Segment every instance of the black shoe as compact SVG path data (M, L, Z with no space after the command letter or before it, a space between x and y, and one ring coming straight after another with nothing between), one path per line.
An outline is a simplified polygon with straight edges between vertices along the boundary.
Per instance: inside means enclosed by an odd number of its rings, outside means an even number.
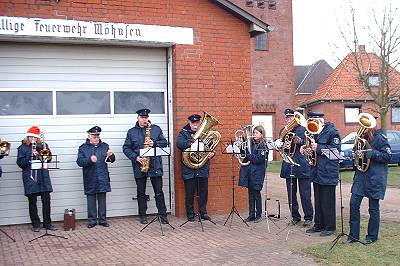
M195 221L195 217L193 216L188 216L187 219L189 222L194 222Z
M203 220L207 220L211 221L211 217L209 215L205 214L203 215L201 215L201 219Z
M90 223L86 226L89 228L92 228L96 226L96 225L97 224L93 223L94 224Z
M106 222L102 223L99 223L99 225L105 227L109 227L110 225Z
M254 223L258 223L262 221L262 217L260 216L258 217L256 217L254 221Z
M255 219L255 217L251 216L249 216L243 220L246 222L254 221Z
M375 238L375 240L373 239L365 239L364 244L368 245L373 243L377 241Z
M32 228L33 232L40 232L40 226L33 226Z
M330 236L334 234L335 232L336 231L324 230L320 233L320 235L321 237Z
M169 222L167 216L161 216L160 219L161 219L161 223L164 224L169 224Z
M303 226L311 226L312 225L312 221L310 220L305 220L303 224Z
M46 229L51 231L55 231L58 229L56 227L51 224L50 224L45 227Z
M318 228L313 227L311 228L306 230L306 233L318 233L322 231L322 230Z
M140 216L140 223L143 224L147 224L148 222L146 216Z

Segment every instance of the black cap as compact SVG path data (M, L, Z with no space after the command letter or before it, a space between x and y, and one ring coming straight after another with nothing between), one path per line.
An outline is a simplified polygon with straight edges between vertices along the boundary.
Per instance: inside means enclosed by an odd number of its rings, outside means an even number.
M88 134L93 135L100 135L101 129L99 126L95 126L91 128L87 131Z
M324 113L320 112L308 112L307 116L309 117L307 118L322 118L324 117Z
M293 116L294 114L294 110L289 108L285 109L284 112L285 116Z
M146 108L142 109L140 109L135 112L140 116L147 117L148 117L150 112L150 110Z
M190 116L189 115L188 120L191 121L192 123L195 122L200 121L201 117L201 116L197 114L194 114Z

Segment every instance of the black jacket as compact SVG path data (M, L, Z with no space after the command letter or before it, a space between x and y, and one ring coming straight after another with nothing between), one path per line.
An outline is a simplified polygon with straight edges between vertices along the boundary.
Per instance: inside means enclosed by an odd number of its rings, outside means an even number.
M252 142L251 149L251 154L247 154L243 161L244 163L250 161L250 164L246 166L241 165L240 169L239 186L246 187L255 190L261 191L263 187L265 176L267 164L268 154L269 152L265 145Z

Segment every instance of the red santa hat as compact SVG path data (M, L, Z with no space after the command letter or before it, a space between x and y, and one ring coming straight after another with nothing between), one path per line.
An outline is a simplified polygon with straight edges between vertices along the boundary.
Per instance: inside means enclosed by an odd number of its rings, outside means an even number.
M40 133L41 133L39 128L37 126L33 126L29 128L26 135L28 137L33 137L40 138Z

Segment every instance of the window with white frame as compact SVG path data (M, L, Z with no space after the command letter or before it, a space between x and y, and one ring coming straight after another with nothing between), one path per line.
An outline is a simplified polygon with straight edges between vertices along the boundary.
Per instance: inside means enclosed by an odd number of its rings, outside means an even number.
M392 108L392 112L391 121L394 123L400 123L400 106L393 106Z
M53 109L52 92L50 91L0 91L0 116L23 115L50 115L53 113Z
M358 121L357 116L358 118L358 115L361 111L361 106L345 106L345 123L357 123Z

